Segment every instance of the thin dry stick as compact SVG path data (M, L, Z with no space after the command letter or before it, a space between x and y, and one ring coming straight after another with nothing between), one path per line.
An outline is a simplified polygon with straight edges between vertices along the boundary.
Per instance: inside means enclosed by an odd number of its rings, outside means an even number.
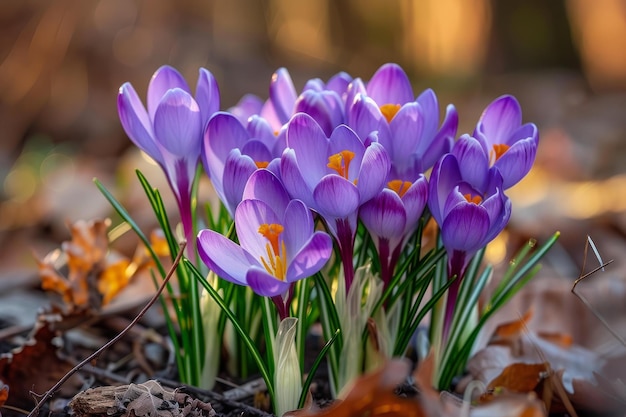
M181 242L179 251L171 267L156 293L126 328L122 330L119 334L78 364L68 372L51 388L47 391L38 402L33 410L29 413L27 417L37 417L43 404L54 395L55 392L74 374L84 366L100 356L103 352L114 344L127 334L132 327L141 319L152 305L156 302L174 273L183 255L186 244L186 242Z
M578 279L576 279L572 287L571 292L582 301L585 305L592 313L615 338L624 346L626 346L626 342L620 335L615 332L604 318L581 293L576 292L576 288L578 284L588 277L605 268L605 267L613 262L613 260L609 260L608 262L603 262L591 238L588 236L584 251L584 257L580 275ZM592 248L600 264L600 265L591 271L585 274L584 272L586 265L588 249L591 244Z

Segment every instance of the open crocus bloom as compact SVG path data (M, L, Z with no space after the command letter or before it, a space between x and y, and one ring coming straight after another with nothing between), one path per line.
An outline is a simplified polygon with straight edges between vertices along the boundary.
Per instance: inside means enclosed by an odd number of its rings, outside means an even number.
M472 177L475 181L484 176L487 169L496 169L501 173L503 180L503 189L508 189L520 181L530 170L535 160L539 138L537 127L532 123L521 124L522 116L521 108L517 100L513 96L505 95L495 100L487 106L477 124L473 136L465 135L461 137L454 147L452 151L458 158L464 177Z
M395 64L385 64L376 73L365 88L359 79L352 82L350 89L351 100L347 105L347 123L360 137L365 138L376 132L378 142L386 148L392 161L392 174L396 179L403 178L413 181L422 173L431 167L444 154L449 152L455 137L458 124L458 116L454 105L448 105L443 123L439 126L440 115L437 97L431 89L427 89L414 99L412 88L404 71Z
M287 127L287 148L281 157L280 170L285 187L292 197L300 199L320 214L325 220L329 230L336 238L341 251L348 289L353 275L352 252L357 223L358 210L361 205L377 195L384 186L390 167L388 156L384 148L374 141L367 147L350 128L344 125L338 126L328 138L316 121L307 114L299 113L292 118Z
M217 83L211 73L205 69L201 69L194 98L185 80L177 70L168 66L163 66L156 71L149 84L146 109L130 83L123 84L120 88L118 96L118 112L123 128L132 141L159 164L165 173L179 205L182 221L187 238L191 237L191 220L190 193L200 155L203 128L210 117L218 110L220 99Z
M202 230L198 235L198 249L201 258L206 265L220 277L239 285L249 285L258 295L281 298L281 302L276 304L282 317L286 317L288 306L286 295L294 282L315 274L320 270L331 256L332 248L332 240L326 233L314 230L314 224L311 212L301 200L290 200L279 179L269 171L264 169L255 172L250 178L244 194L248 197L239 204L235 212L235 224L240 246L213 230Z

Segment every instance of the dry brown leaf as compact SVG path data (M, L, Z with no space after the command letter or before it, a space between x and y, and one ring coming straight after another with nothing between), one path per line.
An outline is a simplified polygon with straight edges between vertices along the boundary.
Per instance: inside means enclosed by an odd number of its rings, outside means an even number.
M51 387L72 368L71 364L58 355L58 348L54 345L53 340L57 335L53 323L40 318L36 324L30 339L25 345L15 349L11 352L0 355L0 379L11 388L11 396L7 399L7 404L28 409L35 403L29 392L43 393ZM76 384L66 384L66 388L73 391Z
M161 386L157 381L150 380L140 384L133 384L121 386L107 386L91 388L76 394L69 404L74 415L80 417L115 416L158 417L209 417L214 416L215 412L209 403L206 403L192 397L188 394L168 389Z
M515 363L504 368L501 374L489 383L487 387L488 390L504 389L508 391L519 393L528 393L537 390L540 385L549 375L550 369L547 363L528 364L524 363Z
M441 393L432 388L431 382L433 377L434 367L434 356L432 351L413 373L414 380L419 389L419 400L428 417L456 417L460 416L479 417L543 417L547 415L545 409L534 393L529 394L503 393L495 397L487 404L470 405L457 396L445 391Z
M533 315L533 309L528 309L526 313L520 319L500 324L495 330L492 337L490 343L500 340L505 340L516 339L522 336L524 333L528 323Z
M418 402L413 399L402 398L394 393L395 388L407 378L409 371L408 363L401 360L390 360L377 371L364 375L356 380L347 390L347 394L343 400L339 400L329 407L317 411L311 408L285 414L285 416L310 417L349 417L366 415L373 417L423 417L427 416Z
M579 346L562 343L563 337L555 337L560 343L553 343L554 336L546 340L529 331L515 343L508 346L502 345L490 345L480 351L469 360L467 368L470 374L467 380L478 379L492 388L499 387L512 391L523 392L526 387L526 392L535 391L544 399L551 412L561 412L570 401L577 410L595 411L618 410L626 404L625 402L616 401L612 392L608 392L597 384L597 373L606 366L607 360L594 352ZM534 380L543 374L551 379L549 384L535 384ZM464 384L460 384L459 389L463 389Z

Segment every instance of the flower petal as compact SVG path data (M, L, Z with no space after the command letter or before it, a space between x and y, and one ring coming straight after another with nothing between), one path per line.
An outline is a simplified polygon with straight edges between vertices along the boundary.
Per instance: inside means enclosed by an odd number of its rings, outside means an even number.
M191 95L191 91L186 81L176 69L170 66L166 65L159 68L152 77L149 84L147 94L147 106L151 121L155 119L154 118L158 105L167 91L175 88L179 88Z
M313 193L306 180L300 170L294 149L286 149L280 160L280 177L286 189L292 198L297 198L304 201L307 206L314 208L316 207L313 197Z
M473 253L485 244L484 240L488 233L489 229L489 220L488 215L485 209L473 203L466 202L459 204L450 211L441 226L441 235L444 244L449 254L455 250Z
M144 106L130 83L125 83L120 87L117 101L119 118L126 133L133 142L138 147L156 161L162 164L161 152L154 140L153 133L152 124Z
M196 88L196 93L195 97L201 111L202 119L202 128L204 129L210 117L219 110L220 104L220 94L219 87L212 73L204 68L199 68L199 76Z
M314 224L312 215L310 209L300 200L291 200L283 212L283 218L282 223L284 226L284 238L288 255L292 255L299 251L304 244L310 239L314 229Z
M402 105L415 99L412 87L407 75L399 65L392 63L387 63L380 67L372 77L367 86L367 94L380 106L387 104L398 104Z
M456 158L460 169L462 178L469 183L480 190L484 192L489 168L489 157L481 144L477 139L464 133L454 145L451 152Z
M418 152L422 157L421 165L422 164L421 170L425 171L434 165L435 162L443 155L451 150L456 136L458 124L458 114L455 107L448 104L445 117L441 127L429 144L428 141L422 141L418 147Z
M347 123L357 134L362 139L366 138L372 132L381 130L381 125L387 125L386 121L383 116L377 104L371 98L361 94L355 96L354 101L347 114Z
M398 194L389 189L383 189L380 194L361 206L359 216L370 233L375 236L390 239L402 237L406 224L406 213L404 205Z
M316 205L315 209L320 211L323 216L329 218L344 218L351 214L356 213L359 206L359 192L354 184L340 176L331 174L323 177L314 190L313 195Z
M481 116L477 125L477 130L484 134L487 140L490 145L507 143L507 140L511 133L520 126L522 118L521 108L516 98L510 95L503 95L488 105Z
M154 131L156 140L166 149L174 155L182 156L186 156L192 159L194 155L199 156L201 147L202 129L201 114L197 104L190 94L179 88L167 91L158 105L154 115Z
M249 178L257 169L256 165L250 157L242 154L238 149L233 149L230 154L225 163L222 181L222 187L225 205L231 215L234 213L237 206L242 200L244 189Z
M285 212L290 201L289 197L281 181L271 172L265 169L259 169L252 173L247 182L244 189L242 199L254 199L261 200L273 207L275 212L280 216Z
M532 167L536 156L537 146L533 138L530 138L518 141L499 158L493 166L501 172L503 179L503 188L507 189L518 183L522 179L526 176Z
M322 232L315 232L305 244L301 248L299 252L292 258L287 271L287 280L290 282L309 277L320 271L332 254L333 246L330 236Z
M235 106L228 109L228 112L234 115L242 124L246 124L248 120L251 116L260 114L261 110L263 106L263 101L259 97L252 94L245 94Z
M242 285L246 285L246 279L245 277L253 259L247 252L233 242L217 232L210 230L203 230L199 232L197 239L197 246L200 257L205 264L220 277L234 283Z
M259 227L263 224L280 224L281 220L269 205L262 201L258 200L243 200L237 207L234 218L237 232L237 236L242 247L260 264L259 259L267 256L266 251L267 239L259 233Z
M428 182L422 173L401 198L407 214L405 233L407 233L413 229L417 224L423 212L428 200Z
M288 71L284 68L279 68L272 76L269 94L270 98L279 121L282 125L289 120L293 113L294 106L297 96L296 91Z
M432 139L424 136L425 122L422 108L415 101L402 106L390 124L391 136L393 137L392 146L392 151L390 155L391 160L398 163L403 166L406 165L411 156L416 152L421 141Z
M329 80L326 84L326 89L330 90L335 92L341 97L346 94L349 85L352 81L352 77L348 73L344 72L340 72L335 75L329 79Z
M429 198L428 205L431 213L440 226L443 222L445 215L444 211L446 202L449 195L457 184L461 181L461 175L457 160L455 156L451 154L446 154L436 163L431 174L429 185Z
M322 176L326 175L327 171L326 166L328 162L328 139L319 125L311 116L303 113L297 113L290 121L287 127L286 138L288 148L294 149L300 171L311 188L317 183Z
M205 170L213 181L221 184L225 161L232 149L237 148L241 149L249 137L247 131L238 119L229 113L221 112L217 112L210 120L204 134L202 152L202 157Z
M422 112L424 126L423 131L424 136L430 139L434 137L437 131L439 120L439 107L437 97L433 90L429 88L423 91L416 100L421 108Z
M386 151L379 143L374 142L366 148L360 168L357 185L360 195L360 202L363 203L372 198L380 192L386 183L391 164Z
M253 291L261 296L270 297L281 295L287 292L290 286L290 282L282 281L274 277L265 270L259 267L251 268L248 272L246 278L248 284Z

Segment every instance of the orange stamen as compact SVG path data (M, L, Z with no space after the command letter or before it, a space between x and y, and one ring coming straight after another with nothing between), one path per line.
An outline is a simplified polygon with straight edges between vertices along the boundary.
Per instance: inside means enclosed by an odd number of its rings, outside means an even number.
M503 144L495 144L490 154L495 163L510 147L509 145Z
M256 161L255 164L259 169L263 168L267 168L267 167L269 164L269 162L267 161Z
M483 199L482 198L481 196L477 195L472 195L468 193L469 194L464 194L465 199L469 202L477 205L481 203Z
M393 180L389 182L387 184L390 189L394 191L401 197L403 197L412 184L410 182L397 179L398 180Z
M329 156L328 161L329 159L328 167L336 171L341 176L348 179L349 166L351 161L355 156L354 152L344 150L336 154Z
M383 115L386 119L388 123L393 119L399 110L400 110L401 106L400 104L385 104L381 106L380 105L380 110Z
M286 277L287 256L285 242L283 241L279 243L280 234L284 231L284 227L279 224L262 224L257 231L269 241L266 245L266 250L267 258L261 257L260 260L267 272L279 279L284 281Z

